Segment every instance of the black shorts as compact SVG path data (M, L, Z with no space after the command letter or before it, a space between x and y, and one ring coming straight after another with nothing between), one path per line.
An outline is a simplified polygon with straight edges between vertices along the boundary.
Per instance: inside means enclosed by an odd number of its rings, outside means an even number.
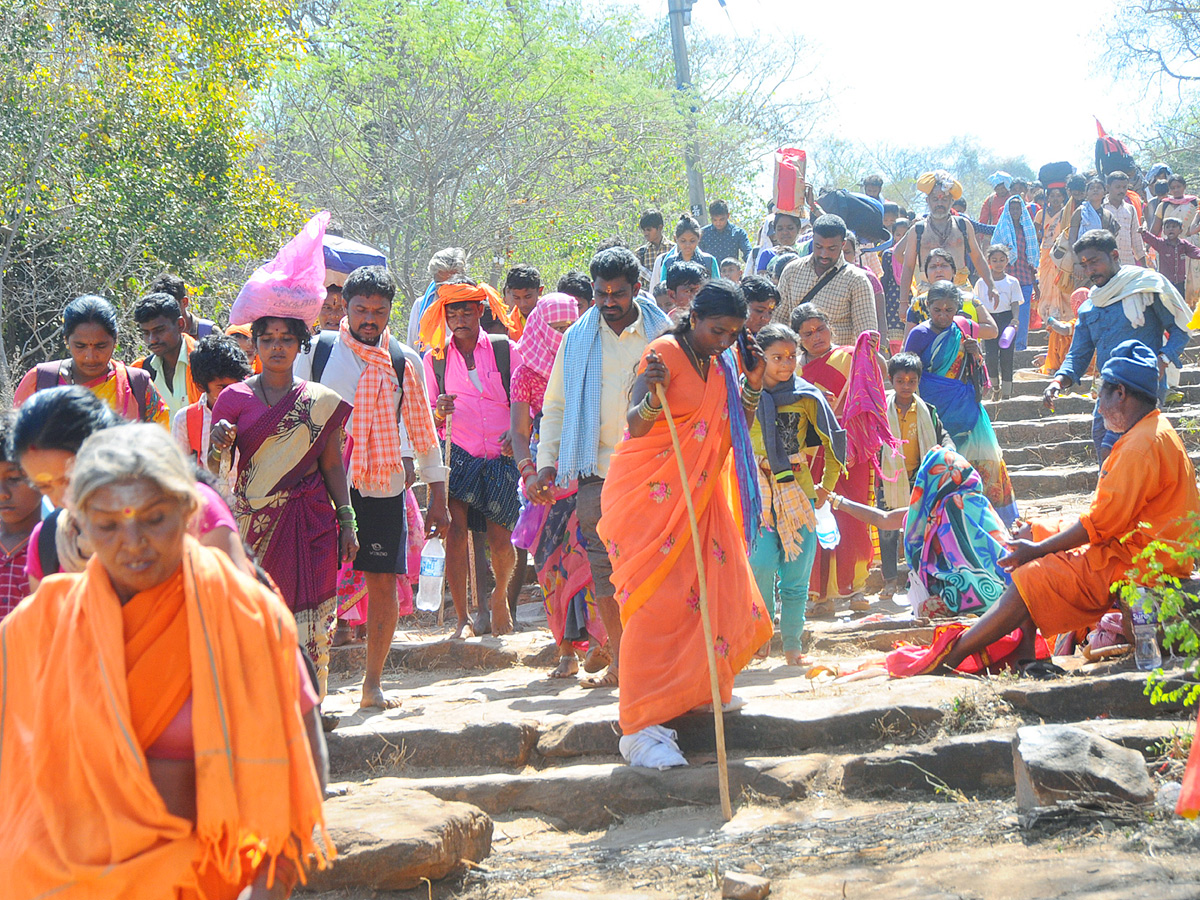
M405 493L385 498L364 497L356 489L351 488L350 497L357 521L357 530L360 547L354 561L353 569L360 572L406 574L407 552L407 526Z

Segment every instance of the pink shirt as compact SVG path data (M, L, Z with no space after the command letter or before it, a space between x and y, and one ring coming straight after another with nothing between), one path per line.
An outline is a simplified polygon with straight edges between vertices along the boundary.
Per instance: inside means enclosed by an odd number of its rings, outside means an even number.
M464 358L451 340L446 350L445 393L456 395L451 438L453 443L475 458L493 459L502 456L500 438L510 428L510 410L509 403L487 334L481 330L474 353L475 371L480 384L477 388L467 370ZM423 358L431 407L436 408L438 387L433 366L432 353ZM510 373L516 371L521 361L516 344L509 340L510 356ZM444 438L444 424L438 434Z

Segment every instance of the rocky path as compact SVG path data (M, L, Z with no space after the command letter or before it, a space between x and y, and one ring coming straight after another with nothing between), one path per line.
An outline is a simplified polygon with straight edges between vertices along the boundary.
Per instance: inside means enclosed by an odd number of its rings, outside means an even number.
M555 657L534 587L520 607L521 633L451 642L433 625L404 630L393 644L384 688L403 705L387 712L357 710L356 673L361 672L361 648L335 649L328 710L343 717L329 739L333 777L343 794L326 807L341 859L311 885L325 897L462 897L477 900L717 897L722 873L734 869L771 878L773 898L887 897L898 898L1197 898L1200 892L1194 861L1200 830L1160 812L1113 808L1032 822L1019 816L1014 800L1013 734L1019 725L1066 722L1141 753L1161 784L1179 773L1172 736L1190 731L1194 713L1148 703L1144 676L1127 660L1085 665L1080 657L1062 661L1070 676L1042 683L1011 676L834 682L834 675L871 663L898 640L927 641L933 625L876 596L869 614L809 624L810 653L831 671L808 678L783 665L779 648L741 674L735 690L746 706L725 719L735 817L724 824L718 810L712 715L689 714L673 723L691 766L662 772L630 768L619 760L616 693L547 678ZM1090 396L1063 397L1053 415L1039 407L1044 378L1023 371L1015 398L990 407L1023 512L1078 513L1092 487ZM1168 412L1182 433L1200 413L1200 369L1184 372L1186 402ZM1018 353L1018 364L1028 366L1039 349ZM1189 431L1184 438L1193 452L1200 452L1200 439Z

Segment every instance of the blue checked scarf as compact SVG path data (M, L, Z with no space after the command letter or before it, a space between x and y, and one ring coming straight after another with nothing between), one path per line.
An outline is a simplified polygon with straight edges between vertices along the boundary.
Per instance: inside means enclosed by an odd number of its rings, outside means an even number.
M602 381L602 358L600 328L605 327L598 306L594 305L567 331L563 339L564 409L556 484L564 488L577 478L595 475L598 455ZM654 303L634 298L643 319L647 343L660 336L671 325L668 317Z
M741 378L739 374L735 344L717 357L726 381L728 409L735 469L738 481L744 534L748 548L752 550L759 531L759 525L762 514L762 501L754 452L746 419L741 401Z

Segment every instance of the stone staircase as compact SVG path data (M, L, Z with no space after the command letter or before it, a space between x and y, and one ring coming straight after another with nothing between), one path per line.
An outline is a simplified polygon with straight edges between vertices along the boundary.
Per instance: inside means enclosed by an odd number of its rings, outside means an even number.
M334 649L326 710L342 717L328 739L333 779L347 794L326 804L333 835L344 853L332 870L314 875L312 888L355 898L373 890L406 888L468 868L472 874L454 888L455 897L683 896L642 891L651 882L626 879L623 892L576 893L563 890L599 872L619 872L645 848L622 845L626 832L647 842L672 832L670 821L698 815L705 824L696 835L663 842L663 872L733 845L720 835L712 714L692 713L670 723L691 765L663 772L627 767L619 757L616 693L546 677L557 653L544 626L539 593L532 588L518 610L519 634L454 642L429 623L399 633L389 656L384 688L403 705L387 712L357 709L363 648ZM777 644L770 660L754 663L739 676L735 691L746 706L724 718L731 787L739 821L773 805L811 809L834 801L854 804L864 844L882 845L885 819L901 800L936 817L939 798L952 796L989 815L1015 817L1012 736L1021 723L1071 723L1143 753L1154 763L1176 729L1190 730L1194 713L1169 704L1150 705L1145 678L1128 659L1084 665L1081 659L1063 660L1071 675L1044 683L1007 676L979 679L923 677L897 681L880 678L835 683L831 674L803 675L783 665ZM1023 511L1079 511L1096 481L1091 445L1091 397L1081 394L1061 397L1053 414L1040 406L1046 379L1029 369L1038 346L1017 355L1022 367L1013 398L988 406ZM927 642L934 623L902 617L899 607L878 601L866 621L809 622L810 651L820 663L843 673L871 663L898 641ZM1200 417L1200 370L1194 363L1184 370L1184 402L1167 411L1195 459L1200 457L1200 437L1188 423ZM746 836L766 851L749 855L765 874L789 875L794 865L771 851L771 829ZM822 872L839 863L814 852L804 870ZM410 809L419 817L420 835L396 824ZM531 835L492 846L496 834ZM560 837L570 849L559 856L550 849Z

